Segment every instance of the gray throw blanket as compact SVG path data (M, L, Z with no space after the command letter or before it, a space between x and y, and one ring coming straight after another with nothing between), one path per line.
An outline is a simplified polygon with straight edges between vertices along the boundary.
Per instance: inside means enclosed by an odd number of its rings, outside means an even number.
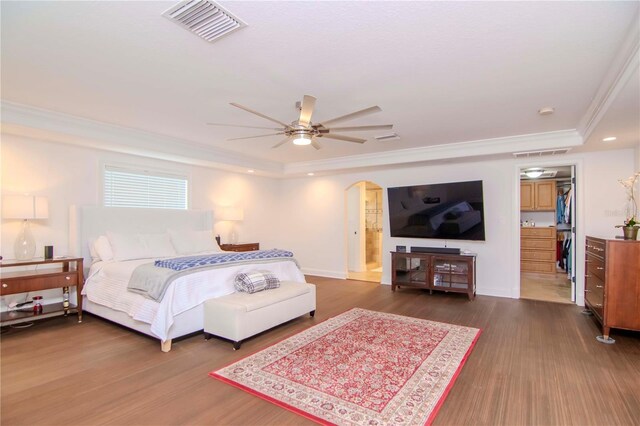
M205 265L179 271L155 266L154 263L143 264L135 268L129 281L128 286L128 290L142 295L148 298L160 302L164 296L169 285L178 278L197 272L205 270L222 268L233 265L248 264L261 264L278 262L283 260L292 261L298 265L297 261L291 257L283 257L258 260L254 259L248 260L240 260L219 264Z

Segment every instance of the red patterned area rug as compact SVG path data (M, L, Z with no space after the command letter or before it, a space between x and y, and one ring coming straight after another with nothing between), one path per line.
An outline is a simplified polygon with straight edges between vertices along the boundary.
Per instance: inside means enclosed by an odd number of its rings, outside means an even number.
M431 423L481 333L477 329L355 308L321 323L224 368L210 373L211 376L249 392L322 424L355 425L422 425Z

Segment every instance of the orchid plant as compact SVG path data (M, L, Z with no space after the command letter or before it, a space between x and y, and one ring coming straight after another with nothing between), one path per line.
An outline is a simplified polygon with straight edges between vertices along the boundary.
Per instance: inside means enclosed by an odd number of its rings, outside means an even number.
M619 227L631 227L640 226L638 215L638 207L637 202L635 198L635 189L636 183L640 178L640 172L636 172L636 173L626 179L620 179L619 181L622 186L626 189L628 198L627 215L624 225L620 225Z

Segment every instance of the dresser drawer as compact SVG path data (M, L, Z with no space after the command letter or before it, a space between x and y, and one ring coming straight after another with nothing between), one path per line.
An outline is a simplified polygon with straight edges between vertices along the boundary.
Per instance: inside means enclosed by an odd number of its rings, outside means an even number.
M43 276L39 276L20 278L2 279L0 287L0 295L4 295L36 291L67 286L76 286L78 282L77 274L74 272L72 273L66 273L55 275Z
M525 260L521 260L521 271L526 272L551 273L556 272L556 267L555 262L540 262Z
M556 262L556 251L544 251L536 250L538 251L528 250L521 250L521 260L530 260L552 262Z
M601 319L603 318L604 304L604 284L602 280L598 277L590 274L586 274L585 279L585 301L592 309Z
M586 243L586 251L587 255L590 254L603 258L604 258L605 254L605 242L606 241L592 238L587 238Z
M521 238L521 249L525 250L528 249L547 250L552 251L556 251L556 243L555 239L545 239Z
M529 227L521 227L521 236L527 238L531 237L538 238L555 238L556 233L556 229L552 227L543 228Z
M603 259L593 255L594 254L586 254L586 274L596 276L602 281L606 280L605 279L605 264Z

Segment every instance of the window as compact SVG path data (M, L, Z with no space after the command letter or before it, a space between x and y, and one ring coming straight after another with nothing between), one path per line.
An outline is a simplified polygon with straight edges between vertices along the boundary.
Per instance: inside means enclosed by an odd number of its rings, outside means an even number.
M111 207L163 208L168 209L188 209L187 200L188 180L186 176L174 175L153 171L129 169L111 166L106 166L104 172L104 206Z

